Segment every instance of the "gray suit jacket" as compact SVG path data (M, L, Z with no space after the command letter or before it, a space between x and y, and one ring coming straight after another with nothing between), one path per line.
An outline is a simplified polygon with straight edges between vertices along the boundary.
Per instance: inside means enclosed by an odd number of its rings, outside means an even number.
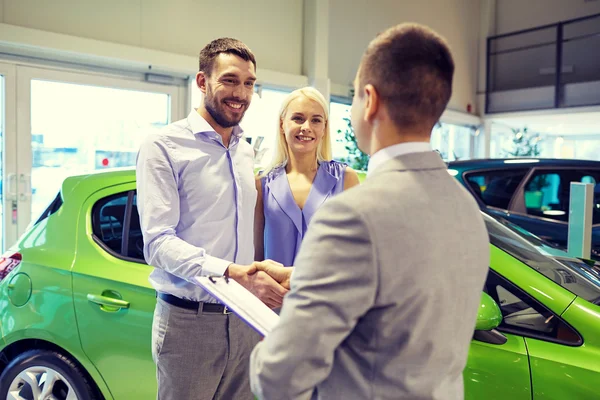
M290 291L284 301L279 325L252 352L250 377L253 391L261 399L274 400L319 398L324 399L460 399L464 398L462 372L465 366L483 286L489 265L489 244L486 228L475 200L448 174L446 166L436 152L405 154L384 163L364 183L329 200L314 216L297 258Z

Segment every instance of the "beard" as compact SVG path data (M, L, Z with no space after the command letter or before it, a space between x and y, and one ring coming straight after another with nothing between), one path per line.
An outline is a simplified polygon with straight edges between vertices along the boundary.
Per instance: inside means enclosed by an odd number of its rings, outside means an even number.
M224 101L229 100L243 103L242 107L247 107L247 103L234 98L230 98L221 100L217 99L212 92L210 86L207 86L207 90L204 103L206 109L216 123L223 128L230 128L239 124L245 114L245 110L240 116L228 116L224 103Z

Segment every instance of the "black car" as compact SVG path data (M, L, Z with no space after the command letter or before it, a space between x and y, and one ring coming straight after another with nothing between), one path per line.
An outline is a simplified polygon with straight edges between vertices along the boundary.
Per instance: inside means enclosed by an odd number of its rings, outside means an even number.
M515 158L513 159L485 159L448 162L448 169L475 197L482 208L491 214L503 217L517 225L562 249L567 249L570 190L570 182L591 183L595 184L592 237L592 258L600 261L600 161L575 160L569 159Z

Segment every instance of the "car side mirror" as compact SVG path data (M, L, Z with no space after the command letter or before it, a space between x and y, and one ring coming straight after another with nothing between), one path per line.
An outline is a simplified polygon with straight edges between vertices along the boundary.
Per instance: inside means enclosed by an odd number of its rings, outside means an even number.
M475 332L473 338L475 340L488 343L501 345L507 342L507 338L500 332L496 329L502 321L502 315L498 304L486 293L482 293L481 299L476 322Z
M485 292L482 295L479 308L477 317L475 330L480 331L489 331L498 327L502 321L502 315L499 307L495 301Z

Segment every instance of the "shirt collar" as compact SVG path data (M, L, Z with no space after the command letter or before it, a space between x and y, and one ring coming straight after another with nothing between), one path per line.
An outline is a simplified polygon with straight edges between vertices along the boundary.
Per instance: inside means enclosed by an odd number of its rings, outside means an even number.
M398 156L411 153L424 152L433 151L429 142L407 142L394 145L381 149L371 156L368 167L367 176L373 173L373 171L387 161Z
M194 109L188 114L187 120L189 124L193 134L202 134L213 139L218 140L222 142L222 138L206 120L198 113L196 109ZM230 146L236 144L242 136L243 132L242 128L238 125L233 127L231 140L230 142Z

